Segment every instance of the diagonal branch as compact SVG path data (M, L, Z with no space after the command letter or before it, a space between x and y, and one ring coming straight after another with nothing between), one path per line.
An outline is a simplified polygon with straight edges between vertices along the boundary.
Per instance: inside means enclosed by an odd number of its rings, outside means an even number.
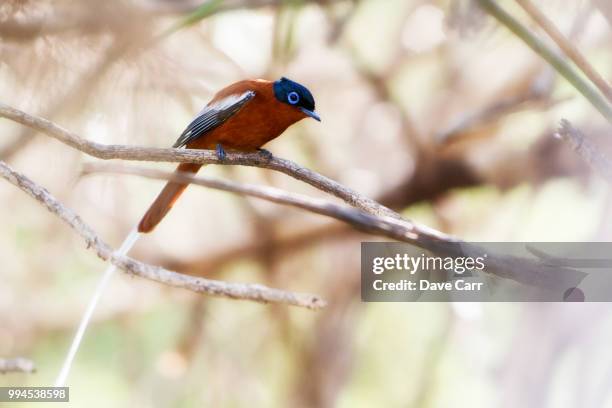
M394 218L381 216L375 216L345 205L340 205L327 200L314 198L271 187L241 183L204 176L194 176L188 173L174 173L141 167L98 164L89 163L84 166L83 174L102 173L130 174L155 179L161 179L193 184L229 192L255 197L279 204L295 207L314 213L330 217L346 223L358 230L375 235L379 235L399 241L416 244L421 236L417 234L403 222Z
M295 207L342 221L360 231L393 239L401 242L405 242L434 253L449 256L465 256L465 254L474 254L483 253L483 249L475 245L440 235L434 240L435 231L429 235L415 234L413 228L400 220L388 217L373 216L362 211L323 200L288 192L274 188L240 183L208 177L179 173L171 173L147 168L94 164L85 165L84 173L107 172L125 174L133 174L149 178L178 181L259 198L276 203ZM487 272L503 278L547 288L557 288L571 282L577 284L585 275L581 272L560 268L554 271L537 262L522 258L488 253ZM426 232L423 227L418 227Z
M311 170L302 167L291 161L274 157L269 159L262 155L250 153L234 153L228 152L226 159L220 161L214 152L208 150L151 148L121 145L109 145L88 141L46 119L30 115L17 109L0 103L0 117L4 117L39 131L91 156L102 159L117 159L141 161L174 162L185 162L207 164L242 165L265 168L280 172L311 185L320 190L334 195L350 204L371 214L400 218L399 214L369 198L362 195L355 191Z
M160 267L143 263L125 256L117 256L112 248L105 242L75 213L61 203L46 190L25 176L17 172L0 160L0 176L19 188L38 201L52 213L60 218L84 239L88 248L90 248L102 259L110 262L129 274L141 277L168 285L214 296L248 300L264 303L280 303L312 309L318 309L325 306L325 301L314 295L289 292L270 288L257 284L230 283L221 281L201 278L196 278L170 271Z

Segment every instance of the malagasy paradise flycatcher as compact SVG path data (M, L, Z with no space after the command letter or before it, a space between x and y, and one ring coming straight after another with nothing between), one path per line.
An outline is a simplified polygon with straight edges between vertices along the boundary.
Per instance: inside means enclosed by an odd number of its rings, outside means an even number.
M225 149L247 152L260 150L261 146L281 135L288 127L306 117L310 117L320 121L320 117L315 111L315 102L313 96L306 87L284 77L274 82L259 79L240 81L219 91L209 103L186 128L172 147L185 147L191 149L215 149L220 160L225 157ZM187 184L169 181L143 217L138 226L138 232L149 233L162 220L185 189ZM202 164L184 163L177 166L177 172L196 172L201 168Z
M315 111L315 101L307 87L283 77L275 82L260 79L239 81L219 91L185 129L173 146L177 148L184 147L190 149L215 149L220 160L225 157L225 149L246 152L262 151L263 154L271 155L260 147L282 134L288 127L304 118L310 117L320 121L320 117ZM137 229L129 234L117 252L118 255L126 255L142 233L151 232L169 211L188 184L170 181L164 188L139 222ZM92 297L83 316L55 384L57 386L64 386L73 361L85 331L98 301L105 287L116 268L111 264L105 272ZM201 164L183 163L177 167L177 172L196 173L202 166Z

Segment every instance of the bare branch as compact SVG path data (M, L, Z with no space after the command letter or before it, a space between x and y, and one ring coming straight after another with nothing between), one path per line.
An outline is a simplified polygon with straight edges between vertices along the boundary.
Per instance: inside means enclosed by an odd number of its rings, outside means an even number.
M183 183L188 183L259 198L269 201L302 209L321 215L327 216L344 222L361 231L376 235L384 236L395 240L412 243L416 242L424 235L414 229L414 225L389 217L380 217L369 214L344 205L339 205L330 201L314 198L299 194L287 192L283 190L271 187L241 183L204 176L196 176L186 173L174 173L140 167L134 167L98 164L85 164L84 169L84 174L97 173L101 172L138 175L147 178L177 181Z
M482 249L475 245L466 243L424 227L388 217L374 216L352 208L339 205L325 200L312 198L269 187L239 183L207 177L178 173L171 173L147 168L93 164L87 164L84 173L107 172L126 174L133 174L149 178L169 180L193 184L254 197L281 204L295 207L342 221L356 229L368 233L381 236L408 243L432 252L449 256L461 256L468 253L474 254L483 253ZM501 255L489 255L486 271L501 277L546 288L557 288L571 282L575 285L584 277L583 273L562 268L552 271L545 266L531 260Z
M179 288L187 289L196 292L216 296L248 300L264 303L280 303L312 309L318 309L325 306L325 301L314 295L295 293L270 288L257 284L230 283L221 281L192 277L140 262L125 256L117 256L112 248L106 243L75 213L62 204L46 190L35 183L25 176L17 172L0 160L0 175L38 201L50 211L66 223L85 240L87 247L92 249L102 260L108 260L119 268L130 274Z
M556 136L568 143L572 148L575 151L598 173L608 182L612 184L612 162L595 147L591 141L587 138L567 120L563 119L557 132Z
M0 103L0 116L14 121L37 130L91 156L106 160L113 159L166 162L185 162L207 164L242 165L265 168L280 172L307 183L320 190L332 194L352 205L370 214L401 218L397 213L366 197L328 178L310 170L302 167L291 161L274 157L269 160L261 154L228 152L226 159L220 161L213 151L189 149L171 149L153 148L119 145L106 145L86 140L46 119L34 116Z
M24 373L32 373L36 370L34 362L28 359L20 357L7 359L0 358L0 374L13 373L17 372Z

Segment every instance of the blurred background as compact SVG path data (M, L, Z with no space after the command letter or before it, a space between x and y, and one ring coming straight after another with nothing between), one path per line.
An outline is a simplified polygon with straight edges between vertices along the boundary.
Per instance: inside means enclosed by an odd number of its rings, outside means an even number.
M555 70L472 1L382 0L132 0L94 1L6 0L0 3L0 102L49 119L96 142L168 147L217 90L240 79L288 77L305 85L313 92L323 122L302 121L266 147L273 153L320 172L428 226L471 241L606 241L612 239L610 186L564 143L552 137L561 118L567 118L604 152L610 151L610 124ZM258 282L283 289L320 294L330 305L319 311L206 297L117 274L98 307L69 379L73 406L116 407L593 407L612 406L612 322L608 304L536 304L362 303L360 299L359 242L377 240L334 221L297 210L192 186L154 233L141 239L131 253L137 259L184 273L229 281ZM37 373L0 375L0 385L50 385L57 374L81 314L105 266L70 229L15 187L0 181L0 357L24 356L36 361ZM129 176L101 175L81 176L82 165L95 159L4 119L0 123L0 158L35 180L84 218L106 241L117 247L162 187L163 182ZM607 0L535 1L605 78L612 72L612 7ZM322 193L285 176L256 168L207 166L202 173L323 197ZM550 44L515 1L497 2ZM171 169L173 165L149 163L153 167Z

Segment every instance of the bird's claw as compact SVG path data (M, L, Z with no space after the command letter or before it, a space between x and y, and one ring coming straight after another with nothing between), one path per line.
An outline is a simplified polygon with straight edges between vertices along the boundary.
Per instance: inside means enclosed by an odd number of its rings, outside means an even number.
M269 151L265 149L259 148L257 149L259 153L260 154L268 161L273 159L273 154Z
M223 161L225 160L227 156L225 151L221 144L219 143L218 143L215 150L216 152L216 154L219 160Z

